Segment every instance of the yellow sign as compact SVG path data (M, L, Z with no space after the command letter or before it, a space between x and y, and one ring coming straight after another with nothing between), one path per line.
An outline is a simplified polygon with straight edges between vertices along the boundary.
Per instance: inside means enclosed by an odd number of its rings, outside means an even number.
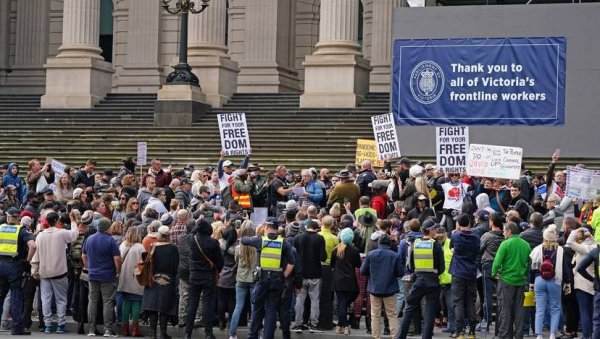
M377 167L381 168L384 167L384 161L379 159L378 158L377 144L375 140L361 139L357 139L356 155L355 160L355 164L361 164L365 160L370 160L373 167Z

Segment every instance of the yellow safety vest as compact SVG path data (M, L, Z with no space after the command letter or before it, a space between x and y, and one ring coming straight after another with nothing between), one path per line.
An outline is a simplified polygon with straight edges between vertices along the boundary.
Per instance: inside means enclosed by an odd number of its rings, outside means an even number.
M267 235L262 236L262 246L260 258L260 266L262 270L269 271L282 271L281 266L281 260L284 240L283 237L279 236L274 240L269 239Z
M445 262L445 269L444 271L439 277L440 284L450 284L451 282L452 277L450 273L448 273L453 254L450 248L450 239L446 239L443 245L444 256Z
M414 268L414 273L421 272L437 273L437 269L434 268L434 255L433 253L435 240L431 239L426 240L420 239L415 239L413 246Z
M4 224L0 226L0 256L5 256L16 257L18 254L18 236L22 225L10 225Z

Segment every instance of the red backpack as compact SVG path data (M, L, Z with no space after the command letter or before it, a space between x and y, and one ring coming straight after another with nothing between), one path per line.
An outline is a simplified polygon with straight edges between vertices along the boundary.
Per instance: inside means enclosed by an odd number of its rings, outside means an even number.
M551 260L555 257L556 253L556 249L550 257L543 257L543 260L539 270L540 272L541 277L546 280L550 280L554 278L555 276L555 268Z

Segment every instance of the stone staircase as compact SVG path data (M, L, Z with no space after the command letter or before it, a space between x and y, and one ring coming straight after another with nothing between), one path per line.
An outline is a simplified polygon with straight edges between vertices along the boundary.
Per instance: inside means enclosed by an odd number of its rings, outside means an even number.
M120 167L120 159L125 155L136 156L136 141L148 141L148 159L155 157L161 158L164 165L171 163L176 168L192 162L197 168L216 164L219 156L220 142L216 114L230 112L246 112L253 153L251 162L257 162L267 169L272 169L279 164L285 164L295 170L308 166L325 167L336 170L354 161L356 138L373 138L370 120L371 115L389 112L389 95L385 93L371 93L360 107L352 109L300 109L298 94L235 94L231 101L222 108L211 110L190 127L180 128L155 127L153 121L153 107L156 96L151 94L110 94L93 109L51 110L39 110L40 97L28 95L0 95L0 164L15 161L24 168L31 158L44 159L48 156L70 165L81 166L88 158L96 158L99 169ZM561 159L560 166L582 162L596 168L600 167L600 159ZM547 159L528 158L526 162L528 167L541 172L547 165ZM428 162L434 162L435 158L416 155L407 155ZM241 157L231 159L238 164Z

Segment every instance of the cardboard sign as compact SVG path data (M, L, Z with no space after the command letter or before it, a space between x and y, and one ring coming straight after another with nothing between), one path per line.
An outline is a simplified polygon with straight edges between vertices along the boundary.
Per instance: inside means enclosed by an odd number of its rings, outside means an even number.
M437 165L441 171L449 173L459 173L466 172L467 159L469 140L469 128L465 126L455 126L451 127L436 127L436 153Z
M224 151L226 156L237 155L246 155L250 153L250 146L249 135L246 122L245 113L227 113L223 114L218 114L217 116L221 139L222 150Z
M357 139L356 154L355 159L355 163L360 165L363 161L367 160L371 161L372 167L384 167L384 161L379 159L378 156L377 144L375 140L361 139Z
M146 165L147 161L147 142L137 142L137 164L138 166L142 166Z
M64 169L67 165L58 161L54 159L50 159L52 160L50 161L52 170L55 172L56 176L56 180L58 181L59 177L63 175L61 174L64 174Z
M378 158L382 160L386 158L388 155L394 158L399 158L401 155L394 119L392 113L380 115L371 117L374 134L376 142L377 142Z
M474 144L470 144L467 161L467 174L472 176L509 179L519 179L520 175L523 152L522 148L491 145Z
M577 198L585 200L594 200L596 196L600 194L600 170L592 170L569 166L568 165L567 170L566 195L572 198Z

